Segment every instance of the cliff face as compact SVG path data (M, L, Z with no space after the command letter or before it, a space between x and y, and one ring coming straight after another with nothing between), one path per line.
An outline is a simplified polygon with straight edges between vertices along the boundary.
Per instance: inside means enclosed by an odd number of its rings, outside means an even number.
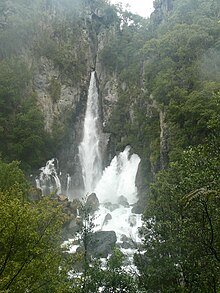
M92 6L88 5L84 11L86 13L75 23L69 19L61 19L56 27L52 21L43 28L46 40L49 44L49 49L43 44L41 50L44 54L32 56L29 56L29 62L35 69L33 84L33 88L36 93L38 104L44 116L45 130L52 134L58 130L62 138L61 146L57 151L56 155L61 163L59 167L62 174L63 187L65 185L67 173L71 178L71 187L69 187L79 194L83 184L82 182L81 169L78 153L78 147L82 139L83 131L83 126L90 76L91 71L96 70L97 83L100 100L100 115L103 127L107 124L110 118L112 110L118 99L118 91L117 93L118 81L115 72L111 73L107 72L101 61L101 53L104 47L110 43L114 36L118 28L118 23L113 19L108 19L104 8L94 10ZM108 142L109 134L103 131L101 142L103 156L106 157L106 150Z
M151 34L147 27L148 23L139 17L123 11L102 1L73 0L51 1L34 1L28 4L22 0L13 4L9 1L5 0L0 12L0 58L10 58L14 56L24 60L32 75L32 79L28 86L28 90L36 97L37 105L43 116L45 132L53 138L54 147L54 154L60 162L59 168L64 186L67 180L67 173L72 179L71 188L79 193L83 186L78 153L78 146L82 140L84 118L91 71L95 70L99 95L102 138L101 142L104 161L104 166L108 164L117 151L121 151L128 143L133 147L133 151L146 158L142 165L145 171L140 170L138 184L143 191L145 186L142 179L148 173L154 174L158 169L159 164L164 165L167 145L167 132L163 114L159 120L159 110L152 106L152 102L149 98L152 93L145 88L144 73L145 60L142 55L142 48ZM167 12L172 8L172 1L156 1L155 16ZM153 121L149 131L155 132L156 142L145 142L143 138L146 134L147 123ZM161 162L158 157L158 153L161 154ZM161 139L161 143L157 139Z
M83 98L83 92L87 90L91 71L96 70L100 91L100 95L103 99L102 103L103 107L103 111L105 119L108 119L109 115L109 107L113 103L117 101L117 81L114 75L110 76L107 74L99 59L100 52L106 44L108 44L115 32L114 24L106 29L105 25L99 24L99 30L95 29L96 21L92 19L91 15L85 15L84 23L85 27L77 27L77 32L78 36L77 43L73 42L69 44L72 47L67 48L67 53L74 57L76 64L72 64L73 68L72 67L69 73L63 65L58 67L51 56L44 55L39 58L34 60L37 68L35 72L33 87L37 94L39 105L44 115L45 123L45 128L48 132L52 132L53 124L58 120L63 122L67 112L75 113L74 116L79 114L76 109L80 106L85 107L85 101ZM66 46L63 40L57 39L56 42L60 45L62 51L62 46ZM56 32L52 30L49 37L53 38ZM83 68L79 74L78 68L82 62ZM67 26L65 30L72 30L71 26ZM68 56L65 56L65 62L72 62L68 60ZM71 34L75 33L74 28ZM70 64L66 66L72 66Z
M164 21L171 12L172 12L173 8L173 0L158 0L154 1L154 7L155 9L153 13L152 14L151 18L156 25L157 25Z

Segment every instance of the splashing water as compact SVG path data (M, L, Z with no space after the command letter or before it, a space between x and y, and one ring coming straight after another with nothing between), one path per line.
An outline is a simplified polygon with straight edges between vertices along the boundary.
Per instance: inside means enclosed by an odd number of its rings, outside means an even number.
M48 161L47 160L46 166L40 168L41 172L38 178L36 178L36 187L42 190L42 194L45 195L55 192L58 194L62 193L61 192L61 183L57 173L57 170L58 160L54 158Z
M135 185L135 180L138 167L140 160L139 155L134 154L129 158L130 147L128 145L124 151L119 154L119 155L114 157L110 165L104 171L101 179L98 183L96 187L95 191L101 203L110 201L113 203L117 203L119 196L124 195L130 204L137 202L137 189Z
M95 230L100 230L107 231L114 230L116 233L118 243L123 243L126 237L135 242L139 242L138 229L141 225L141 215L132 214L132 204L137 203L137 189L135 183L136 175L140 161L139 155L134 154L130 155L130 146L127 146L124 151L117 156L115 156L108 167L102 172L102 161L99 147L100 135L99 124L100 126L98 94L94 71L91 75L84 126L84 134L83 139L79 147L79 153L85 190L85 194L95 192L100 202L99 209L95 214L95 218L94 223L96 227ZM120 202L120 198L123 198L124 204ZM108 219L106 222L106 216Z
M107 231L114 230L117 236L117 241L122 248L126 243L126 237L136 243L140 241L138 234L138 229L141 225L141 215L133 214L132 207L137 201L137 188L135 184L136 175L140 161L139 155L134 154L130 155L130 146L127 146L123 152L113 158L109 166L102 170L102 158L100 150L101 123L99 115L99 106L98 91L96 81L95 72L92 72L91 77L88 94L83 133L83 139L79 146L79 156L82 170L82 174L84 185L84 191L85 195L95 192L100 202L99 210L95 212L95 218L94 223L96 227L95 230L100 230ZM43 194L48 194L57 190L57 194L61 194L61 185L56 169L58 162L55 158L47 162L46 166L41 168L41 174L36 180L37 187L41 189ZM71 177L67 173L65 182L66 186L66 195L69 196L71 192ZM120 198L124 199L124 203L120 202Z

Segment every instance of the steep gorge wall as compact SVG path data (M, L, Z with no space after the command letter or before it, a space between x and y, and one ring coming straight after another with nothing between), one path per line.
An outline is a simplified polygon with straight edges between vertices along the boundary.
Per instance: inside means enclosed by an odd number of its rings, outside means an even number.
M100 100L100 115L101 116L103 128L110 118L112 109L118 99L116 75L107 73L99 57L104 46L110 42L117 30L117 24L114 22L106 25L103 19L105 15L102 10L93 11L88 8L86 13L81 21L81 26L77 27L77 32L74 31L75 28L71 28L71 23L67 24L66 30L71 30L70 35L77 33L78 37L75 41L66 40L71 43L67 50L68 54L75 57L75 62L84 65L83 70L78 74L77 69L72 68L69 73L64 72L65 68L61 68L50 56L40 56L34 60L36 68L33 85L35 91L37 95L37 100L44 117L46 131L52 134L58 130L62 138L61 146L57 151L56 155L60 163L59 168L59 172L61 172L62 185L66 186L68 173L71 178L71 188L77 195L81 193L83 184L81 174L81 168L78 153L78 146L82 139L83 131L83 126L90 76L91 71L96 70L97 82ZM101 144L103 155L105 158L109 134L103 133ZM56 42L64 46L67 44L58 38ZM52 29L49 34L54 38L56 31ZM74 75L78 76L75 79ZM67 62L72 60L65 60Z
M160 109L154 106L151 97L151 92L146 88L144 80L144 71L145 61L141 55L141 51L148 37L147 21L143 21L140 17L121 11L103 1L63 0L58 3L54 1L33 1L33 6L26 4L22 1L13 5L7 0L5 10L0 15L6 16L3 25L3 33L10 33L12 28L17 32L15 19L22 19L21 32L25 31L25 35L21 34L25 41L14 49L8 53L9 56L14 54L25 60L32 74L29 92L33 92L36 97L38 106L43 115L45 129L48 135L53 137L54 149L54 154L60 162L59 170L65 187L68 173L72 180L72 188L78 193L82 187L81 169L78 154L78 146L82 139L83 125L91 70L96 70L97 83L99 92L101 125L103 131L102 144L102 149L105 160L104 165L107 165L114 155L128 144L133 147L133 151L139 154L143 159L140 171L137 180L139 186L144 186L142 178L155 173L158 169L158 153L165 157L164 149L159 152L159 147L164 148L167 137L164 125L164 120L159 118ZM148 134L145 129L149 132L156 131L152 141L147 141ZM159 11L166 9L166 5L159 5ZM0 53L4 55L4 48L0 47ZM16 42L21 39L19 33ZM7 46L11 45L10 37ZM34 20L29 22L31 16ZM148 123L153 123L149 128ZM161 138L161 143L157 142ZM161 135L157 132L161 131Z

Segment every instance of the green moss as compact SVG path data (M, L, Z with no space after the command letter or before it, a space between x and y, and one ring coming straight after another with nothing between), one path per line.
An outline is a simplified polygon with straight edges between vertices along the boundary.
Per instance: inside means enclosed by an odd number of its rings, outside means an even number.
M48 88L48 91L53 101L53 102L57 102L60 98L61 92L61 85L60 83L56 78L52 77L51 81L50 79L50 84Z

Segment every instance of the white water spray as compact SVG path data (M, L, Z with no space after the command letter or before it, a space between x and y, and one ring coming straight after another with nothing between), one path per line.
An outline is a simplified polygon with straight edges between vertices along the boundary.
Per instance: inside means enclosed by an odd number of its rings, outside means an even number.
M135 154L130 155L130 147L128 146L119 155L114 157L109 166L102 170L102 158L100 150L101 124L99 113L99 105L98 92L96 82L95 72L92 72L90 81L83 133L83 139L79 146L79 154L84 184L84 195L95 192L100 202L99 210L95 212L95 230L99 230L108 231L112 230L116 232L118 244L123 247L126 237L136 243L140 241L138 234L138 229L141 225L141 215L132 213L133 204L137 203L137 189L135 184L135 180L140 158ZM42 190L45 195L48 190L53 193L56 188L58 195L61 191L61 184L56 170L57 160L53 159L47 162L46 166L40 169L42 171L39 178L36 181L38 187ZM69 196L71 192L71 177L67 173L65 183L66 191L66 195ZM79 211L77 211L77 217L79 217Z
M40 168L41 172L38 179L37 177L36 180L36 184L37 188L41 189L43 195L49 194L53 192L55 192L58 194L62 193L61 192L61 183L57 173L57 169L56 165L58 165L58 161L57 160L53 158L54 159L48 160L45 167Z
M100 152L98 126L99 120L99 112L98 89L97 91L95 72L91 72L91 78L89 87L87 105L84 124L84 134L83 139L79 147L79 153L80 161L82 169L82 173L84 184L85 194L90 193L94 191L95 187L101 176L102 170L102 161Z
M140 160L140 158L134 153L129 159L129 152L131 147L127 146L124 151L119 154L119 155L114 157L110 165L104 171L101 179L98 183L95 190L100 202L106 202L117 203L118 199L121 195L125 196L130 204L137 202L137 189L135 185L135 181L137 170Z
M66 182L66 196L69 197L70 195L70 189L71 181L71 177L68 173L67 175Z
M103 231L115 230L119 244L125 236L135 242L139 242L138 229L141 225L141 215L132 214L132 205L137 202L137 189L135 184L135 180L140 158L135 154L130 155L130 147L128 146L119 155L114 157L109 166L102 172L102 161L99 147L100 139L100 132L99 125L101 124L99 116L98 101L98 94L95 77L94 71L91 76L84 126L84 133L83 140L79 147L79 153L85 190L85 194L95 192L100 202L99 210L95 214L95 222L96 230L105 230ZM121 197L125 201L125 205L120 201ZM106 221L107 214L109 219Z

